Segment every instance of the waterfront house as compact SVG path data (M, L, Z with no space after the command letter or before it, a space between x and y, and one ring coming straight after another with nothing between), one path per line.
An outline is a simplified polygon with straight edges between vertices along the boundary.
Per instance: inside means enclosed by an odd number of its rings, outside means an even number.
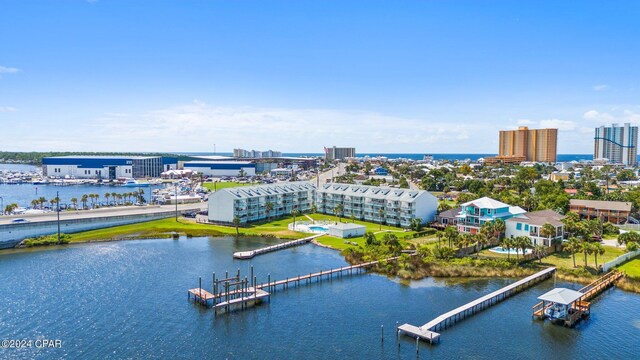
M457 216L458 220L457 226L459 232L475 234L485 222L493 222L498 219L506 220L515 216L526 213L525 210L517 206L512 206L487 197L483 197L463 204L461 206L461 210Z
M437 220L432 226L438 228L445 228L448 226L456 226L458 222L458 218L457 216L461 210L461 206L456 208L450 209L442 212L437 215Z
M564 224L561 222L564 216L552 210L541 210L518 215L506 220L506 237L514 238L520 236L525 236L531 239L531 243L533 246L537 245L552 246L554 241L562 241L564 234ZM540 231L545 224L551 224L555 229L555 233L552 237L548 238L541 235Z

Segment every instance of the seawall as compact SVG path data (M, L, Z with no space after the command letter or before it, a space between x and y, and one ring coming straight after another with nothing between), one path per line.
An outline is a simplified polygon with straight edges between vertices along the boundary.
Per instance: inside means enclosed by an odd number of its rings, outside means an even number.
M136 214L94 217L89 217L73 219L65 219L60 221L60 233L72 233L130 224L168 218L175 216L175 211L164 211L155 213ZM0 249L13 248L24 239L57 233L57 221L40 221L38 222L33 222L13 224L6 224L0 225Z

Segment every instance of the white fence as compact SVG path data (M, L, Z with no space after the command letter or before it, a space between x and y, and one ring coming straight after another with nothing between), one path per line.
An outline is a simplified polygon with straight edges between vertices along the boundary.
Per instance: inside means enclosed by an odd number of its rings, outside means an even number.
M602 265L602 269L605 273L607 272L614 267L635 257L639 255L640 255L640 250L636 250L638 251L630 252L626 253Z

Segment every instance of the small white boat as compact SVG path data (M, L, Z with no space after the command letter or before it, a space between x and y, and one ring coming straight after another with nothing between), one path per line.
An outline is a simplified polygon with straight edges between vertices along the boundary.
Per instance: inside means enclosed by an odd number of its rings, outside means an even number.
M120 186L125 187L147 187L151 185L148 183L140 183L134 179L130 178L132 179L128 179Z
M553 320L560 319L564 319L566 316L566 307L560 304L555 304L545 309L545 314L549 319Z

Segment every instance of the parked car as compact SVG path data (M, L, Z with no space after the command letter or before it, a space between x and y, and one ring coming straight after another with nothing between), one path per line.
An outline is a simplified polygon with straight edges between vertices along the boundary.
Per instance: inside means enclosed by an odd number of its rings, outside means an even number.
M29 220L22 218L17 218L10 221L13 223L26 223L30 222Z

